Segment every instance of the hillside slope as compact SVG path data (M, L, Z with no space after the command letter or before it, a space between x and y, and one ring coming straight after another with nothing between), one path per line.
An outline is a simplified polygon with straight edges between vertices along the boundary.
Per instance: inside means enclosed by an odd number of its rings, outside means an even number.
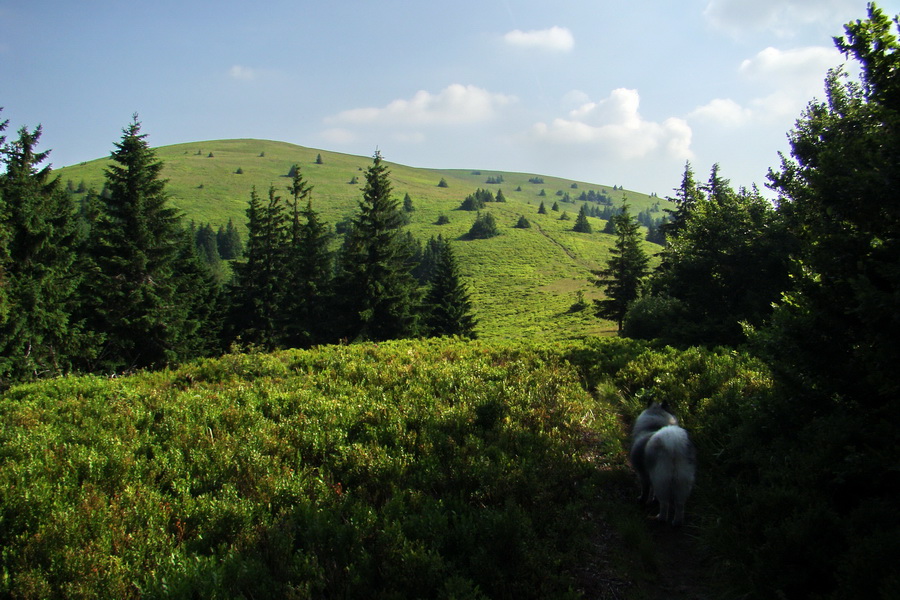
M599 297L599 291L591 282L591 271L605 265L613 237L599 233L605 222L591 218L594 234L583 234L570 231L582 203L576 200L584 192L604 193L618 206L626 196L633 213L666 205L666 201L631 191L615 190L608 186L525 173L492 171L423 169L388 162L397 199L409 193L414 205L409 230L422 241L439 234L453 241L464 278L469 285L480 324L479 333L484 338L535 337L561 339L613 332L613 324L595 318L591 310L569 311L580 290L588 300ZM299 164L303 175L312 185L314 206L331 225L354 214L361 195L365 169L371 164L371 158L324 151L275 141L244 139L196 142L156 148L157 156L166 164L163 171L173 203L195 222L222 225L232 218L239 227L246 225L245 211L252 187L265 194L270 185L283 192L289 182L287 175L292 165ZM502 191L508 202L489 204L503 235L489 240L466 241L464 237L476 214L457 210L463 199L479 188ZM58 169L61 180L101 190L107 158ZM513 227L522 214L533 224L528 230ZM435 225L439 215L448 216L450 224ZM546 215L536 214L542 200L549 211ZM655 253L659 247L647 244L648 253ZM567 193L575 202L562 202ZM572 219L559 220L564 211ZM560 211L549 210L558 201ZM448 187L437 186L443 178Z

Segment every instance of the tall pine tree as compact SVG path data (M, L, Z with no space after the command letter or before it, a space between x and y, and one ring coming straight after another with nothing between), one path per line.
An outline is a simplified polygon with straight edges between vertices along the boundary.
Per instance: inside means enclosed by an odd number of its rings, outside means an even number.
M449 336L456 335L476 339L475 328L478 322L472 313L472 305L467 288L462 282L457 264L450 244L446 243L441 246L425 302L428 313L426 324L426 329L431 336Z
M414 336L419 333L418 312L419 296L409 257L409 245L405 241L401 228L403 221L398 202L391 197L390 173L380 154L376 151L372 165L365 171L366 182L357 213L352 220L340 255L339 292L344 311L345 336L353 339L384 340Z
M334 340L330 315L333 302L333 257L330 249L331 231L312 206L312 187L306 183L298 166L288 189L290 195L288 210L290 218L290 235L285 272L287 279L285 305L285 320L284 329L287 345L294 347L306 347Z
M620 332L624 318L631 303L638 298L642 281L648 273L649 259L642 247L642 238L639 225L629 212L627 204L623 204L621 212L612 218L617 236L614 248L610 250L611 257L608 261L605 269L595 272L600 277L595 283L604 289L606 298L594 301L598 316L615 321Z
M5 232L3 243L2 290L8 305L5 319L0 317L0 388L11 382L49 375L56 375L69 370L72 358L87 351L80 321L75 318L78 285L81 278L76 252L77 226L75 210L70 197L51 174L50 166L40 167L50 152L35 152L42 132L40 126L32 131L22 127L17 140L2 146L2 155L5 171L0 177L0 195L3 209L0 213L0 231Z
M251 196L246 213L248 217L248 231L244 260L234 263L234 279L230 295L232 303L227 337L233 341L240 337L242 342L259 345L267 349L274 349L284 341L282 332L286 279L283 272L285 262L289 236L287 217L281 197L272 185L269 190L267 201L261 200L255 188L251 192Z
M165 366L191 357L196 336L203 325L195 317L194 295L185 292L201 282L185 280L194 274L184 260L184 229L180 213L169 204L164 181L160 176L163 165L148 144L136 114L112 153L112 162L105 172L107 193L102 196L101 214L93 229L90 244L94 270L86 283L92 326L106 337L96 367L108 370Z

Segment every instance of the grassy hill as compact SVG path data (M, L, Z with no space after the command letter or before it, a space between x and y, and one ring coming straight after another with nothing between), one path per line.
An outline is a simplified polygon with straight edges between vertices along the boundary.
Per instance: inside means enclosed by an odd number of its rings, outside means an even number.
M583 234L570 231L581 204L560 202L566 192L574 199L590 190L607 194L618 206L626 196L634 214L658 204L665 207L666 201L633 191L615 190L608 186L529 173L495 171L422 169L388 162L397 199L409 193L415 207L408 230L423 241L438 234L452 240L480 322L479 334L486 339L522 338L565 339L613 332L614 326L593 316L592 310L570 312L579 290L590 300L600 296L600 290L590 283L591 271L605 265L614 238L600 233L604 221L591 219L595 234ZM298 163L305 178L313 185L314 206L331 225L355 213L370 158L324 151L275 141L244 139L188 143L156 148L158 157L165 163L164 174L173 203L190 219L217 227L231 218L241 228L246 222L245 210L253 185L264 195L271 184L283 192L289 182L287 175L292 165ZM456 210L464 198L480 187L504 193L508 202L489 205L503 234L489 240L462 240L474 220L474 213ZM61 179L101 190L106 158L58 169ZM533 224L529 230L513 227L522 214ZM451 223L441 226L434 224L440 215L446 215ZM546 203L548 215L536 214L542 200ZM488 179L502 178L502 184L487 184ZM560 212L548 210L558 200ZM651 254L659 248L648 243L647 250ZM564 211L572 220L558 220ZM437 187L443 177L448 187ZM539 176L544 183L528 182ZM323 163L315 164L320 154Z

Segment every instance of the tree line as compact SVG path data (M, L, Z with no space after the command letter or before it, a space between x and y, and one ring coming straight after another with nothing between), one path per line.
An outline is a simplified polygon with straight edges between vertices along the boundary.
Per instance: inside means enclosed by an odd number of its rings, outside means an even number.
M407 196L404 209L391 196L389 170L376 152L357 211L337 252L330 249L333 232L313 208L312 191L297 167L286 191L271 187L263 197L254 189L247 205L247 240L243 245L232 221L215 233L210 224L194 225L169 204L162 168L135 115L112 152L102 194L88 192L79 205L45 163L49 152L37 152L42 129L22 127L14 141L0 135L0 158L5 169L0 175L0 389L18 382L75 371L112 374L140 368L157 368L221 352L233 346L272 349L363 339L374 340L435 335L475 336L476 320L450 244L440 237L423 246L402 229L412 205ZM216 260L233 257L233 276L227 284ZM8 128L8 119L0 123L0 134Z

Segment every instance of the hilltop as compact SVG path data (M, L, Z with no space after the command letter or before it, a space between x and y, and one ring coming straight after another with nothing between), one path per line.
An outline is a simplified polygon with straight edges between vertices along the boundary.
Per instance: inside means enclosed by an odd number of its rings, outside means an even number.
M583 192L606 196L618 207L626 197L633 213L667 206L666 200L616 187L537 174L500 171L417 168L385 161L390 166L395 198L411 197L414 208L408 230L422 242L437 234L453 241L463 275L469 286L481 326L478 333L485 338L537 337L551 339L577 338L587 334L610 334L615 326L596 318L591 310L570 311L580 290L588 300L599 297L600 291L591 282L591 271L604 266L614 238L601 233L604 221L591 217L594 234L583 234L570 231L582 203L578 199ZM231 219L242 229L246 222L245 209L253 186L263 194L271 186L284 191L291 165L298 164L304 177L313 187L314 208L332 225L352 215L360 198L364 172L372 158L332 152L269 140L242 139L194 142L155 148L158 157L165 163L164 174L173 205L183 211L188 219L217 227ZM490 240L463 240L474 219L474 213L457 210L464 198L478 189L502 190L507 202L488 205L503 234ZM101 190L108 159L103 158L56 170L62 181ZM513 227L523 214L533 227L519 230ZM450 218L448 225L435 224L441 214ZM536 214L541 201L545 201L547 215ZM559 212L550 210L555 201L559 203ZM659 248L648 243L649 255ZM559 220L564 212L572 219ZM443 178L447 187L438 187Z

